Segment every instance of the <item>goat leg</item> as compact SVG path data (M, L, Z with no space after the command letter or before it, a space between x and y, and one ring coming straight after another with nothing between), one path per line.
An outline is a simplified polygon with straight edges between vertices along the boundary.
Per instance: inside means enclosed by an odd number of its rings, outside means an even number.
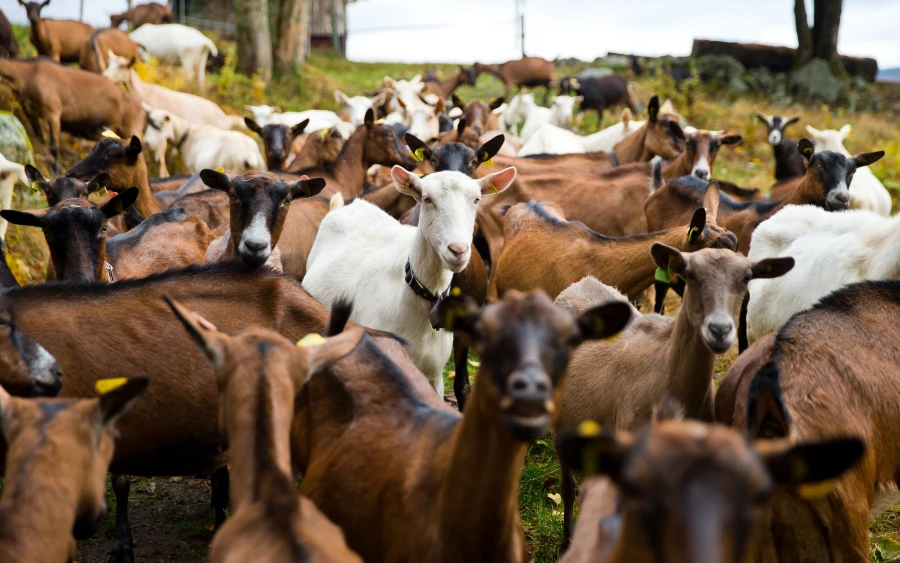
M222 467L215 470L210 477L212 505L215 513L215 528L217 531L226 519L226 511L230 501L229 494L230 478L230 474L227 467Z
M561 487L564 509L564 519L562 545L562 551L565 552L570 545L573 533L574 507L576 492L576 485L574 473L558 452L560 462L561 480Z
M664 314L664 303L669 287L668 283L662 282L654 282L655 296L654 312L658 314Z
M738 340L739 354L743 353L749 346L747 328L747 314L749 299L749 293L745 293L741 306L739 317L738 334Z
M107 563L134 563L133 543L127 511L130 488L130 479L127 475L111 474L111 483L116 499L116 519L112 550Z
M469 346L465 336L458 333L454 335L453 349L455 370L454 391L460 413L464 408L470 388L470 384L467 365Z

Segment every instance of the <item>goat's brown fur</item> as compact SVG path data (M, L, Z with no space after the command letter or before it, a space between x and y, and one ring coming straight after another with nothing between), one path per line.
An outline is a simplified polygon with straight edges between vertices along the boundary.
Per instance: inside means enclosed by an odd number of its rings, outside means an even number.
M115 55L129 59L129 66L139 59L140 54L138 46L127 33L114 27L95 31L82 47L78 63L83 70L95 73L102 73L107 67L109 63L109 52L112 51Z
M41 2L26 2L19 0L19 4L26 9L27 16L31 25L29 38L39 54L59 62L72 63L78 62L82 47L94 31L93 27L80 21L70 20L55 20L41 17L40 11L48 4L49 0Z
M150 3L142 4L135 6L129 10L120 14L114 14L110 16L111 23L111 27L117 27L124 21L130 22L135 29L146 23L157 25L168 23L174 23L175 19L168 7L151 1Z
M497 76L505 85L504 97L508 100L513 86L526 86L531 87L544 86L548 90L556 84L555 62L538 57L523 57L522 59L509 61L499 64L490 64L474 63L474 67L477 73L488 73Z

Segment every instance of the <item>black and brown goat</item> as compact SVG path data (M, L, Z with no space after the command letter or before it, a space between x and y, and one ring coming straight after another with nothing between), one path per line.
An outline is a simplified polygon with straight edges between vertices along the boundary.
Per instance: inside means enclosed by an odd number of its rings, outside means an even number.
M55 396L62 387L61 371L55 359L48 351L35 341L19 326L9 301L0 295L0 371L3 375L2 386L11 393L18 396ZM3 284L3 289L18 287L18 283L4 263L0 280ZM6 256L0 248L0 257Z
M80 21L70 20L56 20L41 17L41 10L49 4L51 0L45 0L41 2L26 2L18 0L19 4L25 8L31 26L30 33L30 40L39 54L50 58L58 62L71 63L77 63L81 53L82 47L94 31L93 27ZM73 91L85 91L80 89Z
M258 134L263 139L265 150L266 166L269 171L283 170L295 139L302 134L309 122L308 118L291 127L280 123L272 123L262 127L251 118L247 117L243 119L248 129Z
M805 173L805 163L797 148L798 142L787 140L785 136L785 129L790 125L799 121L800 117L796 115L787 118L780 116L757 113L756 117L767 126L767 142L772 146L775 163L774 175L776 182L781 182L795 178L802 177Z

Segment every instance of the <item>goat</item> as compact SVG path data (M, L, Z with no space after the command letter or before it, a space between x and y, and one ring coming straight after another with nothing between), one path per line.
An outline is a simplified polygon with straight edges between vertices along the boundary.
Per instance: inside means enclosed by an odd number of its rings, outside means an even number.
M284 170L290 149L292 148L294 139L302 134L308 123L307 119L291 127L286 125L273 123L262 127L249 117L245 121L247 128L254 132L262 138L265 149L266 169L271 170Z
M610 479L592 478L585 482L580 515L573 542L559 563L618 563L648 561L696 561L719 563L754 560L766 522L764 511L774 504L769 500L773 493L798 494L806 486L837 477L855 465L865 450L859 438L831 437L818 441L751 443L734 429L657 414L651 424L637 432L602 431L596 423L586 423L561 439L560 449L570 465Z
M460 85L475 85L477 81L477 74L475 68L471 67L467 68L460 65L458 72L448 79L444 81L425 81L424 92L432 94L447 100Z
M534 201L516 205L507 212L504 237L506 242L502 254L494 261L488 294L491 299L495 299L511 288L525 291L541 288L553 299L573 283L590 274L609 285L616 287L631 298L636 297L653 283L655 268L648 252L653 244L662 242L686 251L692 251L710 247L734 250L737 243L736 236L716 225L718 192L710 189L702 208L696 210L688 225L645 234L620 237L608 237L590 229L582 223L565 221L553 216L545 207ZM543 256L541 268L532 268L534 256Z
M145 24L157 25L174 23L175 19L168 7L157 3L149 2L149 3L137 5L123 13L110 15L110 27L117 28L125 21L130 22L134 30Z
M179 196L172 201L168 208L182 208L189 214L199 218L212 229L217 232L223 229L228 230L230 214L230 200L227 193L206 188L204 190Z
M242 118L226 114L216 103L199 96L174 90L142 81L133 67L134 61L121 57L110 51L108 55L108 65L102 74L111 81L123 84L146 106L165 110L192 123L210 125L224 130L244 127Z
M852 210L839 213L830 213L818 207L805 205L785 207L763 223L754 231L748 256L754 259L791 255L798 262L793 272L779 280L751 282L747 314L748 339L752 342L770 332L778 330L796 313L810 308L822 298L846 285L866 280L895 279L900 269L894 243L900 236L900 217L886 218L867 210Z
M675 159L684 149L685 133L682 127L682 120L679 115L671 112L663 111L665 107L661 107L657 96L653 96L648 104L648 119L645 125L618 142L610 153L614 165L636 162L645 162L650 160L655 156L660 156L665 159Z
M84 70L104 75L112 57L119 56L126 61L126 66L134 64L140 56L138 45L133 42L127 33L113 27L95 31L82 47L78 65Z
M441 97L434 106L418 101L414 104L409 104L400 99L398 101L406 116L406 120L409 126L406 132L431 142L439 137L440 133L440 125L439 120L440 116L444 110L444 101Z
M94 31L93 27L80 21L70 20L58 20L42 18L40 13L51 1L45 0L41 2L26 2L22 0L18 0L19 4L25 8L28 19L31 25L29 39L39 54L48 57L58 62L69 63L78 63L83 44L88 41Z
M62 130L86 139L99 139L103 130L107 128L122 136L141 135L147 119L145 111L133 96L99 75L72 68L43 59L28 61L0 59L0 77L6 81L16 93L37 138L42 141L40 121L46 121L50 130L50 150L58 157L60 135ZM77 95L84 92L90 92L90 96Z
M0 424L7 444L5 486L9 492L0 503L0 559L7 561L35 561L58 563L72 561L75 555L75 540L89 537L100 525L106 513L105 492L106 474L115 449L116 423L148 385L149 378L131 378L121 386L93 399L70 400L48 399L29 400L11 396L0 386Z
M476 181L456 171L439 172L423 178L398 166L393 166L392 176L397 189L423 205L418 227L403 226L373 204L361 199L328 214L323 219L309 256L303 285L314 297L327 306L342 298L351 298L358 304L351 318L366 326L392 332L407 340L413 361L432 383L439 395L443 396L442 369L451 351L452 333L433 330L427 312L439 298L447 294L452 275L462 271L469 262L477 206L482 197L503 192L515 178L516 168L509 168L486 176ZM372 288L377 288L379 299L372 299Z
M688 417L709 420L713 418L715 389L712 379L716 356L729 350L737 339L737 319L749 279L779 277L790 270L794 263L792 258L765 259L755 262L730 250L708 248L687 254L660 243L656 243L649 249L654 262L670 276L678 276L686 281L684 300L675 319L654 314L642 315L632 307L633 319L615 342L591 344L583 347L573 355L568 380L554 425L554 434L570 430L585 420L596 420L601 424L625 430L632 430L649 421L654 405L670 396L682 404ZM557 297L556 303L577 314L592 307L612 302L628 303L627 298L613 288L587 277L569 287ZM564 508L564 544L571 538L576 483L572 471L561 459Z
M334 162L343 147L345 140L337 128L322 129L314 134L304 134L297 137L293 140L290 152L285 162L286 168L290 170L300 170L313 167L325 167Z
M347 547L341 530L322 515L313 503L297 494L293 476L290 449L290 436L295 399L309 378L326 365L350 353L364 335L363 329L357 328L326 340L320 345L300 347L272 330L251 327L233 338L219 332L210 324L172 300L166 300L192 339L205 354L213 366L219 390L219 419L223 436L227 439L231 455L230 494L234 513L217 531L210 550L210 561L217 562L289 561L303 559L337 563L363 563L361 559ZM302 365L300 372L289 368Z
M293 201L316 196L325 187L325 181L320 178L311 179L304 177L299 181L289 184L272 174L251 172L231 178L227 174L206 169L200 172L205 185L228 194L230 201L230 223L229 232L225 234L218 253L214 253L211 245L206 261L242 259L249 267L260 267L275 256L275 251Z
M854 209L866 209L877 213L883 216L889 216L892 209L892 201L890 195L881 183L869 169L860 169L857 174L851 176L852 181L848 180L850 189L850 207ZM852 127L848 124L842 127L840 131L830 130L821 131L807 125L807 131L812 135L816 153L828 151L840 154L846 157L852 156L843 145L843 141L849 134Z
M551 108L544 108L536 105L534 101L534 95L530 93L526 94L519 93L519 100L520 111L524 114L524 123L519 136L520 142L525 143L546 123L559 126L567 126L573 121L573 106L581 99L565 96L554 96L551 100Z
M66 379L61 394L68 397L91 397L97 378L150 376L154 380L145 397L118 425L121 434L110 472L131 475L207 475L226 466L224 446L216 423L217 395L214 376L208 363L189 340L171 337L184 329L159 296L166 293L229 334L251 325L270 328L295 341L311 332L323 332L328 312L293 281L260 268L248 270L242 263L200 265L156 274L140 280L125 280L112 284L41 284L8 289L4 292L22 330L42 345L57 359ZM128 479L112 479L119 511L111 559L117 561L126 560L132 550L126 514ZM221 479L213 479L213 495L217 524L223 521L228 492ZM399 344L393 348L392 356L404 354Z
M755 116L767 126L767 142L772 146L775 163L774 177L777 183L803 176L805 172L805 163L797 148L797 141L786 140L785 133L786 128L800 119L797 115L785 118L781 116L758 113Z
M591 135L583 136L558 126L550 124L544 124L522 147L518 153L519 157L541 154L563 154L593 152L610 152L620 141L643 126L644 121L632 121L630 110L626 109L622 113L620 122Z
M229 172L239 174L251 170L265 170L265 161L255 140L242 132L233 130L223 130L212 125L194 124L163 109L152 109L148 115L148 127L144 140L160 161L161 171L165 169L165 154L168 143L179 150L183 161L189 172L196 173L205 168L222 168Z
M0 11L0 49L4 52L6 57L11 58L18 58L20 47L11 24L8 19L2 11Z
M509 61L501 64L490 64L474 63L473 68L477 74L486 73L495 75L504 83L505 89L504 97L509 100L511 89L515 86L524 87L534 87L543 86L545 90L544 100L545 104L551 88L555 86L555 62L538 57L523 57L522 59Z
M15 185L19 182L26 186L31 186L31 181L29 176L26 172L26 166L8 160L0 153L0 209L10 209L12 204L12 198ZM4 240L8 225L5 220L0 219L0 241Z
M847 286L823 298L810 310L799 313L777 332L757 340L730 368L717 391L715 419L743 431L756 443L807 442L851 434L860 436L867 446L862 461L829 486L806 495L777 494L772 500L758 544L760 553L754 562L773 561L864 561L870 557L869 523L899 499L896 478L900 463L892 434L897 426L897 345L896 315L900 312L900 284L896 281L868 281ZM836 463L850 456L833 456Z
M443 403L409 362L392 361L366 336L352 352L312 378L296 404L293 440L294 463L303 473L301 491L344 531L349 546L368 562L433 561L498 561L524 563L528 556L517 504L519 481L527 444L546 433L571 351L585 340L613 336L627 320L621 304L595 309L577 318L554 305L540 292L529 294L512 293L479 313L473 302L461 296L442 301L431 316L437 325L470 334L482 360L468 406L462 416ZM372 440L371 431L377 429L388 440ZM463 482L469 494L458 495ZM407 532L398 535L398 524Z
M145 218L165 209L151 191L145 159L142 154L143 146L138 137L134 136L127 141L121 139L103 138L96 144L89 155L66 171L66 177L87 181L105 172L109 175L109 188L113 191L119 191L135 185L138 189L138 196L133 208Z
M336 102L346 106L349 111L349 123L356 127L364 123L365 115L368 110L382 106L385 102L387 95L386 93L377 94L373 97L359 96L349 97L339 90L335 90L334 94Z
M213 41L194 28L174 23L156 25L149 23L145 23L130 33L131 40L142 46L146 52L164 62L178 62L182 67L187 80L192 80L196 78L201 89L205 88L205 70L207 59L210 55L214 56L218 55L218 51Z
M425 84L421 79L421 75L417 75L410 80L395 80L387 76L384 77L383 92L390 94L389 98L386 103L387 110L386 113L391 114L402 112L401 101L408 106L412 106L422 102L420 98L425 88Z
M602 123L604 110L618 105L624 105L635 114L639 113L636 103L632 95L630 85L626 78L618 75L600 76L587 76L582 75L576 79L568 79L569 88L565 89L561 88L561 92L565 94L574 93L583 98L580 105L579 123L582 115L587 110L595 110L598 115L598 122ZM562 88L565 79L559 81Z

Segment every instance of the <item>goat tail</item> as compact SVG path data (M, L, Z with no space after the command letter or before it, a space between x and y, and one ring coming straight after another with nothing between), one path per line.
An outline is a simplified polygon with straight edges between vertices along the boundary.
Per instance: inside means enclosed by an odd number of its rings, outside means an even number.
M341 193L335 193L331 198L329 202L329 212L342 208L346 204Z
M324 336L329 337L342 333L350 319L353 307L352 301L347 298L343 297L336 300L332 305L330 316L325 329Z
M101 30L95 30L90 37L90 43L91 51L93 55L95 64L99 72L105 70L101 60L101 55L97 46L97 37Z
M218 56L218 50L215 44L212 40L207 37L206 38L206 45L209 52L213 57Z
M657 156L651 161L651 167L650 194L652 194L664 185L664 181L661 170L662 164L662 159Z

